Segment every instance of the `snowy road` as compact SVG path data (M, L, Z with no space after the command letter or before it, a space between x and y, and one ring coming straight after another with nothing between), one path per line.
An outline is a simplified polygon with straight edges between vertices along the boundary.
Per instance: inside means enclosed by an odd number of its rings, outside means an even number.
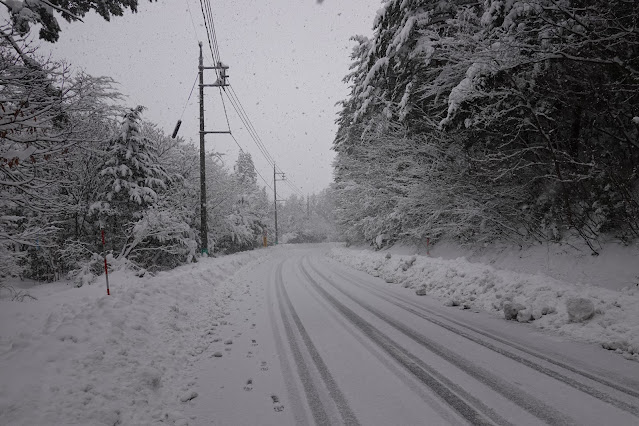
M197 425L285 425L316 424L409 425L470 424L639 425L639 369L636 364L591 345L565 341L520 324L511 323L485 314L443 307L439 302L354 270L322 255L325 248L306 246L302 248L282 247L266 262L237 274L233 281L237 292L229 293L224 321L213 323L211 355L198 362L197 396L186 411Z

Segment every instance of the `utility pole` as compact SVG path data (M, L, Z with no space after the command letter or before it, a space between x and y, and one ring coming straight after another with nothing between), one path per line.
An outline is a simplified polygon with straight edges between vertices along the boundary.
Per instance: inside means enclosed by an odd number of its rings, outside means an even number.
M230 134L230 131L205 131L204 118L204 87L223 87L228 86L227 80L228 76L226 73L228 66L224 66L220 61L216 66L210 67L205 67L203 63L202 42L199 42L199 79L200 125L200 188L201 230L200 234L201 242L201 254L208 253L208 235L207 212L206 187L205 152L205 134ZM204 84L204 70L211 69L218 71L218 78L214 84Z
M276 166L274 163L273 168L273 177L274 199L274 208L275 230L275 244L278 245L278 232L277 209L277 205L278 201L283 201L277 199L277 193L276 182L285 180L285 173L278 173L276 170ZM282 177L281 179L277 179L277 175L281 175Z
M206 253L208 256L208 236L207 213L206 186L205 155L205 142L204 109L204 73L202 47L202 42L199 42L199 94L200 116L200 186L201 232L200 234L201 244L201 252L202 254Z

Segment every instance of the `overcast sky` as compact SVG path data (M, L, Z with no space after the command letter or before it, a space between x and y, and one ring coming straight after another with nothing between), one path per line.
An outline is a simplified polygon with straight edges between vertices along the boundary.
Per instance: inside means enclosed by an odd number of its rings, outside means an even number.
M348 39L355 34L371 35L374 16L381 5L380 0L326 0L320 4L313 0L211 0L222 61L230 66L229 79L268 150L291 179L304 193L314 193L324 188L331 182L333 153L330 149L335 133L336 103L347 96L347 87L341 81L348 71L353 42ZM208 48L199 0L159 0L156 4L141 0L138 14L128 13L107 23L96 15L87 16L83 23L68 24L60 19L63 30L57 44L44 43L43 53L50 49L55 59L64 59L94 75L108 75L120 83L120 91L128 96L127 104L133 106L140 104L147 107L146 117L170 132L181 115L197 73L198 41L203 41ZM267 180L272 180L272 171L227 102L232 130L244 149L251 153L258 169ZM226 130L226 123L217 89L206 89L206 130ZM184 113L180 136L199 141L197 86ZM228 135L207 135L207 149L227 154L226 162L231 168L239 151ZM288 196L292 191L280 184L282 197ZM212 63L209 49L205 53L205 63ZM213 72L205 77L207 83L214 83Z

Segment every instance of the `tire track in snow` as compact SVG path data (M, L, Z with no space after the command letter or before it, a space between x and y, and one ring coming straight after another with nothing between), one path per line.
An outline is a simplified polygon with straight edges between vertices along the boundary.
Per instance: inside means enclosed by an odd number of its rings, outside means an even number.
M593 397L639 417L639 407L628 403L589 385L543 366L532 360L523 357L470 334L462 329L469 330L517 350L583 377L609 387L634 398L639 398L639 393L625 387L593 375L561 362L537 353L524 347L462 323L444 316L414 302L398 296L391 292L383 289L379 289L366 283L358 277L354 277L346 272L341 273L333 271L342 278L361 288L375 293L384 300L421 318L513 360L589 395ZM463 329L454 327L433 317L439 317Z
M341 417L343 424L356 426L360 424L350 408L346 399L331 374L312 341L293 306L283 283L282 262L277 266L276 281L278 300L285 302L287 312L291 317L314 364L331 397L334 402ZM320 425L329 425L334 424L324 407L308 367L307 367L293 327L287 317L285 309L281 309L282 320L294 358L298 368L298 372L302 381L315 422Z
M455 409L461 416L474 425L490 425L494 424L505 425L511 424L497 414L490 408L436 371L414 355L407 351L339 301L319 285L310 275L302 263L300 263L301 271L315 290L321 295L364 334L381 348L396 361L403 366L449 405ZM469 405L469 401L474 405Z
M381 363L385 369L395 375L404 385L421 398L422 402L428 406L441 416L444 424L459 426L469 424L460 417L457 413L452 413L450 406L444 403L437 395L430 392L424 387L422 383L415 379L412 374L390 357L372 341L358 329L346 318L342 315L319 294L311 288L309 288L309 295L314 299L317 304L323 308L327 315L331 315L338 324L351 335L354 340L356 341Z
M303 408L303 403L299 397L300 393L298 390L293 374L286 357L285 344L280 333L275 314L271 298L271 292L269 287L266 291L266 299L267 307L277 351L281 369L288 395L291 402L293 414L296 425L307 425L308 423L306 414Z
M357 299L342 289L317 269L309 262L310 267L331 286L357 304L393 327L436 355L444 359L480 382L514 403L529 413L550 425L565 425L576 424L573 419L494 374L482 367L475 365L465 358L437 343L402 323L386 315L377 309Z

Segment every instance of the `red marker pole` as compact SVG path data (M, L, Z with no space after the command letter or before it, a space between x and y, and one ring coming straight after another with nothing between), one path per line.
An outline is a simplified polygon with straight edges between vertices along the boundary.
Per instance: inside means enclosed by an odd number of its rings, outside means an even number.
M104 256L104 265L106 281L107 295L110 295L109 283L108 278L108 271L106 254L105 241L105 234L104 229L101 229L101 235L103 248Z

